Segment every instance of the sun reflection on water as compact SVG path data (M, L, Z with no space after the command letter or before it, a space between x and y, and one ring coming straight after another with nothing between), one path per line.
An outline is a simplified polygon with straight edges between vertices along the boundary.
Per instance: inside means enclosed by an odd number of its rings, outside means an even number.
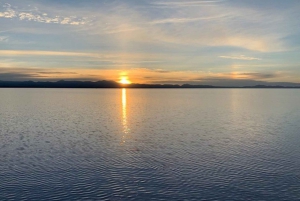
M124 87L122 90L122 122L123 130L122 143L125 143L126 142L126 138L130 131L129 126L128 128L127 115L127 101L126 90Z

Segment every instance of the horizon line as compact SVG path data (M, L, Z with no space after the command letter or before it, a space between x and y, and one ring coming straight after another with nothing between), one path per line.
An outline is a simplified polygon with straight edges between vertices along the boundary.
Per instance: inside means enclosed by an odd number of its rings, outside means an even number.
M0 80L0 88L300 88L300 87L300 83L287 83L291 84L299 85L299 86L285 86L270 82L265 84L270 84L268 85L262 84L247 86L223 86L203 84L191 84L187 83L181 84L166 84L168 83L160 84L155 84L151 83L143 84L138 83L124 84L115 81L107 80L90 81L70 80L45 81L34 81L30 80L24 81L12 81L14 80L8 81Z

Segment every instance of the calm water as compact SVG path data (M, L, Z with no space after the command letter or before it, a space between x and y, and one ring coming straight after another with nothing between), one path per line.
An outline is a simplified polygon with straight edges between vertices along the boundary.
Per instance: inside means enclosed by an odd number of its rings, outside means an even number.
M220 200L224 201L245 200L255 200L286 201L300 200L300 90L283 89L147 89L9 89L0 89L0 200L198 200Z

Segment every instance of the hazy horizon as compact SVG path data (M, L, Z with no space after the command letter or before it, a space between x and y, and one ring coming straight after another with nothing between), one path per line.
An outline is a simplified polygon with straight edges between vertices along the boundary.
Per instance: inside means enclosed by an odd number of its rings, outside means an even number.
M123 87L128 88L126 87L131 87L135 88L135 86L143 85L151 85L155 86L160 85L175 85L182 86L186 85L197 86L203 86L224 87L247 87L264 86L269 87L267 86L292 87L300 87L300 83L280 82L265 82L261 81L243 80L242 81L236 80L226 80L214 82L214 80L209 81L211 80L204 81L199 84L200 83L193 83L175 82L169 83L169 82L147 83L137 83L125 84L125 85L116 81L110 80L98 80L92 81L94 80L70 79L62 79L58 80L54 79L56 80L16 80L18 81L10 80L0 80L0 88L1 86L1 82L5 82L20 83L20 84L30 82L42 83L47 82L53 83L62 82L80 82L84 83L89 82L93 83L102 82L106 82L119 85L118 87Z

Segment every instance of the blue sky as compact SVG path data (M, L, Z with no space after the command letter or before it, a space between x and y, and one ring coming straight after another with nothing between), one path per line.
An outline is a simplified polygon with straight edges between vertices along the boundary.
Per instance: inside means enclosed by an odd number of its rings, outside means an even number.
M300 0L266 0L262 1L256 0L243 1L237 0L201 0L196 1L156 0L125 0L121 1L107 0L30 0L24 1L8 0L0 0L0 80L113 80L117 81L123 76L127 76L132 82L147 83L190 83L228 85L241 84L245 85L262 82L291 82L300 83Z

